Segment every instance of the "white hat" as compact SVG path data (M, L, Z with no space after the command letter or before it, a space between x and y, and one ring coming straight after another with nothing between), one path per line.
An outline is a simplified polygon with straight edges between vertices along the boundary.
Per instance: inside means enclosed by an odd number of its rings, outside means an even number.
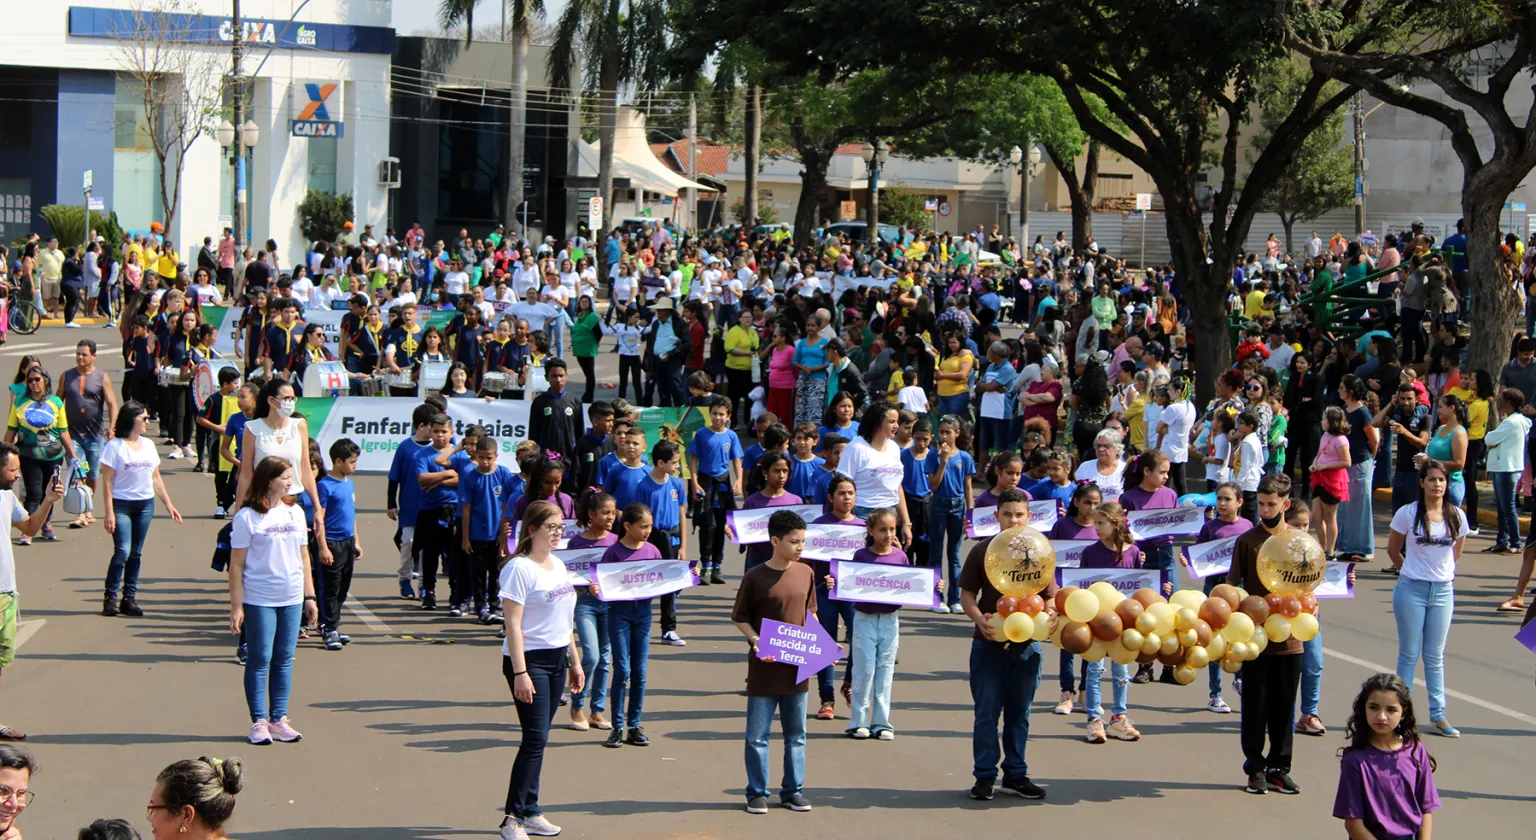
M650 306L654 310L666 310L671 311L675 310L675 302L669 297L660 297Z

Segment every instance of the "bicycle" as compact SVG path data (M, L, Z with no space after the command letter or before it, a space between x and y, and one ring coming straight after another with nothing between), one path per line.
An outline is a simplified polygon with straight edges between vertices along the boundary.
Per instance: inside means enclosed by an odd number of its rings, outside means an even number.
M36 332L40 325L43 317L39 309L21 287L26 284L18 281L9 285L6 297L9 330L21 335L30 335Z

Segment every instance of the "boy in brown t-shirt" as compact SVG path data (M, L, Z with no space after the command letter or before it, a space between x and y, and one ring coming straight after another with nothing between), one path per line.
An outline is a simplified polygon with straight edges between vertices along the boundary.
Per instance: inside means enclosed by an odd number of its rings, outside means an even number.
M796 811L809 811L812 807L803 794L806 734L805 724L808 681L796 681L797 667L776 661L772 655L760 656L757 648L763 619L804 626L817 609L812 568L798 561L804 546L806 522L794 511L779 511L770 517L768 529L773 555L743 575L731 618L752 646L747 675L748 702L746 739L747 811L754 814L766 814L769 765L768 740L774 712L778 711L785 744L785 770L780 793L781 805Z
M993 536L976 543L968 555L958 580L961 605L976 626L970 656L970 684L974 707L973 746L975 784L970 793L973 799L991 800L1001 758L1003 789L1028 799L1044 799L1045 791L1029 781L1025 757L1031 704L1041 677L1042 656L1039 642L1012 643L994 638L986 617L995 612L1000 594L986 576L985 557ZM1029 523L1028 497L1019 489L1009 489L998 496L997 517L999 526L1003 531ZM1046 603L1044 615L1054 613L1055 582L1052 578L1039 593ZM1000 751L997 727L999 715L1004 720Z

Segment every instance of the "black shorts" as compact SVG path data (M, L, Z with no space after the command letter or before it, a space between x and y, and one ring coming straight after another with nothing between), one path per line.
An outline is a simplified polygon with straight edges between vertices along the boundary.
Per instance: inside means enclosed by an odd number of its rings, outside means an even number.
M1326 504L1335 505L1341 504L1341 500L1336 496L1327 490L1321 487L1313 487L1312 489L1314 498L1321 501Z

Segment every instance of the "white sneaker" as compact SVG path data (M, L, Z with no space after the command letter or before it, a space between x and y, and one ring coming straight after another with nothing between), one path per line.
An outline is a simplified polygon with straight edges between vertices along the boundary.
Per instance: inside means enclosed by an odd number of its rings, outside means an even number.
M196 451L194 447L190 444L182 448L186 457L196 458Z
M894 730L883 729L878 731L876 738L881 741L890 741L894 739L895 735Z
M942 605L935 606L931 608L931 612L939 614L949 614L949 610L946 606Z
M181 448L173 446L167 456L168 459L180 459L185 457Z
M1207 706L1207 710L1214 713L1223 714L1229 714L1233 711L1220 695L1210 699Z
M668 644L674 646L686 646L687 642L681 638L676 631L668 631L662 634L662 640Z
M216 519L225 519L228 515L226 508L221 505L217 506L214 515Z
M852 730L849 734L853 739L863 740L868 739L871 735L871 731L865 727L859 727Z
M964 614L965 611L961 604L957 603L949 607L949 612L953 614Z
M1472 537L1476 537L1480 536L1480 528L1476 528L1467 532L1466 536Z
M70 322L63 325L66 328L75 329L79 329L80 325L74 322Z
M500 826L499 835L500 840L528 840L528 836L519 822L513 819Z
M562 831L561 827L553 825L545 816L541 814L517 820L525 832L530 835L539 836L558 836Z

